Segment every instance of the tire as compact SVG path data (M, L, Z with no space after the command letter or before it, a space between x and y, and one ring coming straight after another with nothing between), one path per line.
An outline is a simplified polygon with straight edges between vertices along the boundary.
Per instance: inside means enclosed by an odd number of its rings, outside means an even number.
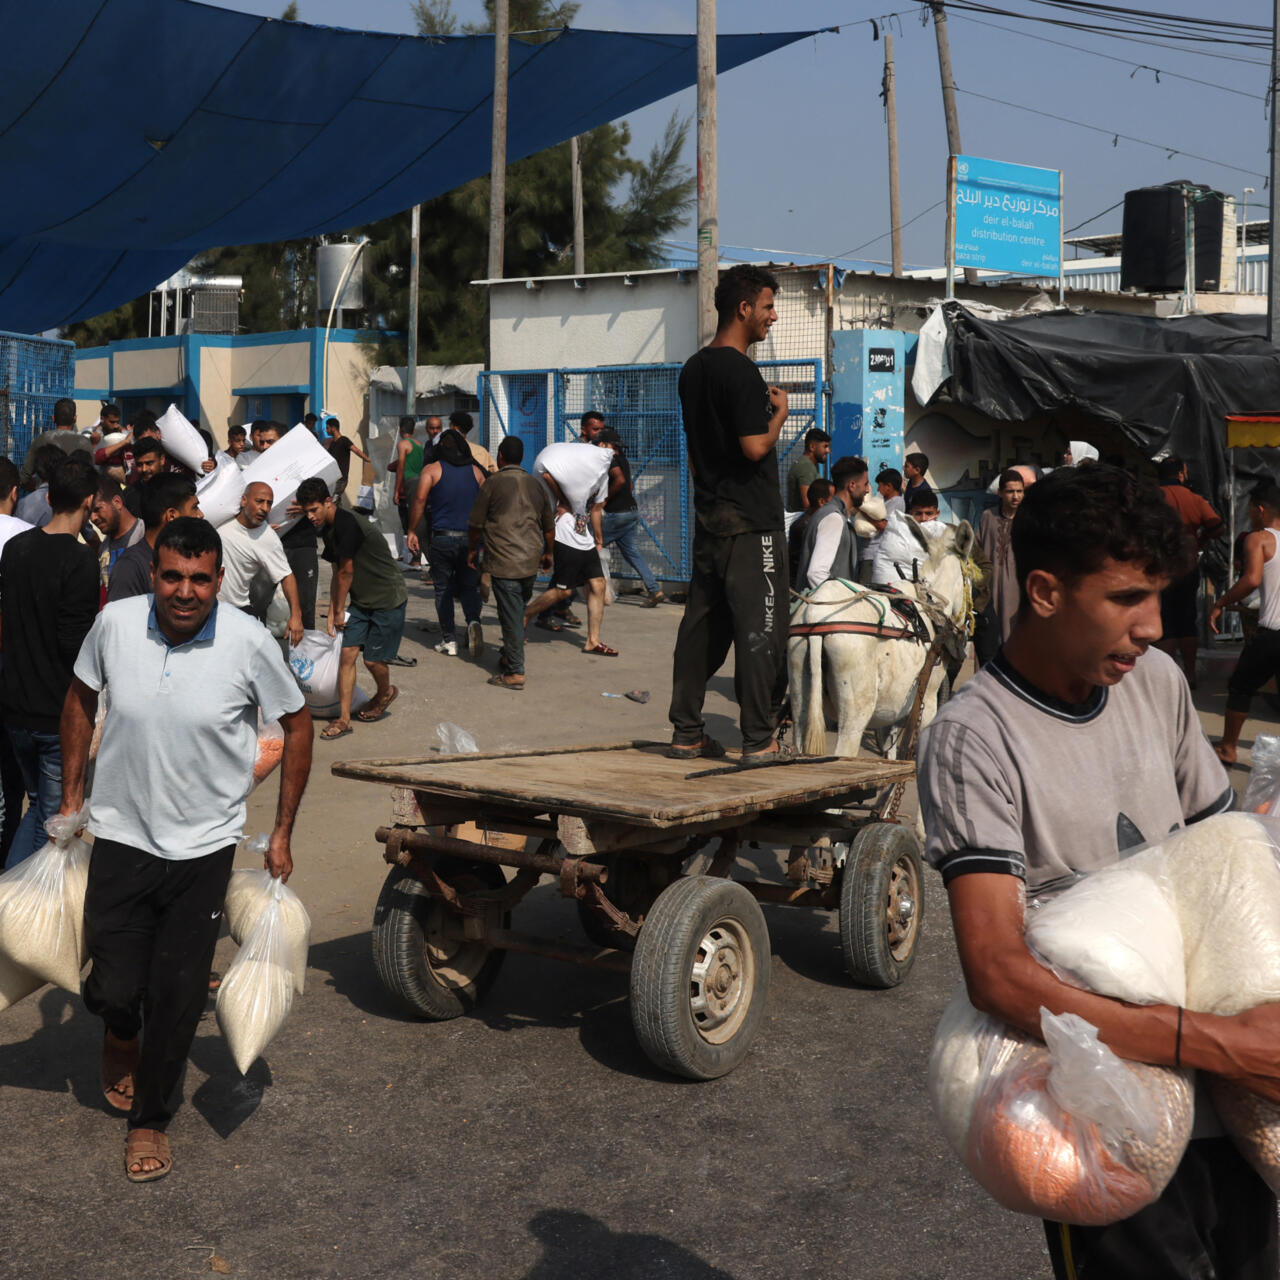
M891 823L875 823L861 829L854 838L844 865L840 891L839 921L842 949L848 974L857 983L878 988L890 988L901 984L913 966L924 921L924 882L919 842L908 828Z
M638 1041L652 1063L675 1074L700 1081L716 1078L729 1073L745 1057L764 1017L771 971L771 954L767 927L759 905L742 886L717 877L697 876L677 880L658 896L637 939L630 979L631 1014Z
M443 900L430 896L425 885L403 867L391 867L376 904L372 934L374 968L384 986L411 1015L440 1022L455 1018L475 1007L494 983L506 953L482 943L433 938L450 907ZM438 874L459 892L501 889L506 881L500 866L442 858L434 865Z

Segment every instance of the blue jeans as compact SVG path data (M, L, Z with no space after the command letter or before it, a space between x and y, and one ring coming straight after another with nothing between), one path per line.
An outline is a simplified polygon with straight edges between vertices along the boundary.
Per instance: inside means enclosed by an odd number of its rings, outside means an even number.
M508 674L524 675L524 608L531 598L535 579L531 576L520 579L492 578L492 587L494 602L499 618L502 636L502 646L500 656L500 669Z
M29 804L16 832L5 866L12 867L29 857L46 842L44 822L60 810L62 794L62 760L59 734L19 728L9 725L5 729L20 771Z
M657 590L656 579L640 553L638 539L640 523L638 511L603 513L603 543L606 548L616 544L625 560L639 575L647 592L652 593Z
M434 588L437 616L443 640L455 640L455 597L461 601L464 617L467 623L479 621L481 610L479 587L479 573L467 565L468 539L465 531L432 531L429 547L430 569Z

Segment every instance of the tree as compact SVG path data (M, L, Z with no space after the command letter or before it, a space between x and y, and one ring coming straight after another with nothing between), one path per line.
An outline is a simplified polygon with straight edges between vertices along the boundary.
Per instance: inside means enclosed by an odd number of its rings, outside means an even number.
M281 17L282 21L299 21L299 6L296 0L290 0L283 11Z

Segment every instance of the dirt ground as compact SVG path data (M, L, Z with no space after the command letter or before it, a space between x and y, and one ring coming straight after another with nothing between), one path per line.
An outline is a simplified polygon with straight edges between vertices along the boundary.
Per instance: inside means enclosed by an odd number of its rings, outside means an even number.
M589 1280L609 1278L935 1277L1010 1280L1049 1275L1039 1224L995 1208L946 1149L927 1107L924 1070L934 1025L958 978L941 883L929 873L925 930L914 972L894 991L858 990L844 976L833 917L794 908L766 907L774 954L769 1016L752 1052L732 1075L702 1085L669 1077L650 1066L631 1034L625 976L512 954L482 1007L451 1023L407 1019L378 984L370 958L370 922L385 870L372 830L389 819L389 791L329 775L334 760L420 754L437 744L436 725L450 721L472 731L482 749L664 737L677 606L646 610L625 600L606 612L604 638L622 651L616 660L582 655L580 634L532 632L522 695L485 685L497 649L476 664L429 651L437 636L410 626L403 651L419 664L392 672L401 692L389 718L334 743L317 742L314 771L295 834L295 887L311 913L313 932L307 988L277 1039L243 1079L235 1069L210 1009L195 1040L183 1106L171 1128L176 1168L164 1182L133 1187L122 1176L123 1121L106 1113L95 1084L101 1027L70 994L49 988L0 1015L0 1097L7 1128L0 1275L8 1277L221 1274L279 1278L412 1276L443 1280ZM515 927L580 938L573 907L546 881L517 913ZM713 680L707 704L710 731L737 744L730 669ZM1198 697L1206 727L1217 729L1229 663L1215 655ZM269 827L277 786L272 779L250 802L249 833ZM413 577L410 620L430 617L430 599ZM601 695L647 688L648 705ZM762 870L778 874L775 853L752 854ZM1270 719L1248 724L1244 742L1276 726ZM225 969L235 948L224 938L216 962Z

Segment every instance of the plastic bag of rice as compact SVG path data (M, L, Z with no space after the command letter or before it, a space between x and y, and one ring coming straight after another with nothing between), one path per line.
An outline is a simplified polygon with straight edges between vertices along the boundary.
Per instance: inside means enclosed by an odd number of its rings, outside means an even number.
M255 787L274 771L282 759L284 740L282 726L275 720L263 723L260 718L254 768L254 783Z
M290 974L297 992L303 994L311 927L308 913L297 894L274 878L266 870L240 869L232 872L228 886L224 912L231 936L237 944L243 946L264 912L273 905L279 913L283 932L282 962ZM247 848L254 849L254 841Z
M50 840L42 849L0 876L0 952L9 964L39 980L38 986L49 981L78 995L81 972L88 959L84 927L84 907L90 852L89 845L74 836L87 817L87 812L73 815L56 815L45 824Z
M7 957L0 953L0 1011L18 1002L45 985L44 980L10 961Z
M276 879L268 902L257 918L227 971L218 992L216 1007L217 1021L238 1069L245 1074L278 1032L291 1010L296 982L288 964L286 938L288 928L282 903L287 887Z

